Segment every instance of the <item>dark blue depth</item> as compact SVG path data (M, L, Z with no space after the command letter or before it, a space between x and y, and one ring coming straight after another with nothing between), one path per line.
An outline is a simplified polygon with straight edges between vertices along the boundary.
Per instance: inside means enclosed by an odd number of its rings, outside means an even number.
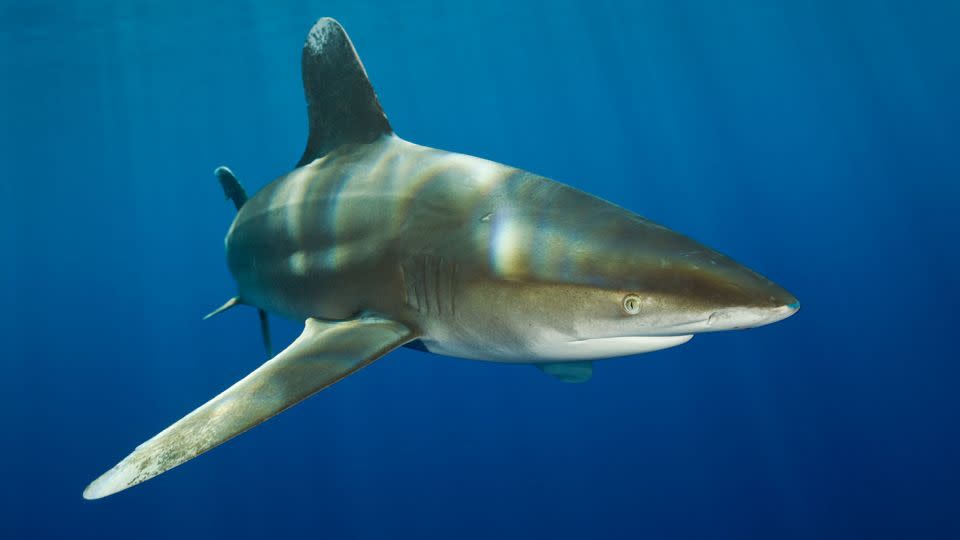
M960 3L882 0L571 2L472 2L245 1L0 0L0 408L3 412L0 538L456 538L960 538L960 375L957 350L960 176ZM591 383L565 386L531 367L453 360L404 349L219 449L126 493L91 503L80 498L85 485L143 441L263 362L256 311L239 309L204 323L199 319L235 292L223 258L223 238L234 213L211 172L228 164L252 192L291 168L304 148L306 125L298 62L304 34L319 16L336 16L351 34L397 134L415 142L495 159L586 189L713 246L784 285L803 302L801 313L776 325L745 332L699 336L678 349L597 363ZM274 321L278 348L297 335L299 324Z

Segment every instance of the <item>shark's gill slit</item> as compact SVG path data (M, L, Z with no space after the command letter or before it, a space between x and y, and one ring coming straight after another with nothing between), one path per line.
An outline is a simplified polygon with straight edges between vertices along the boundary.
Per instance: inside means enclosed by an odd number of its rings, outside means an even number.
M429 278L431 274L429 271L429 263L426 255L423 255L418 258L419 263L418 270L421 281L424 303L424 313L428 314L431 313L431 306L430 297L432 293Z
M410 300L409 296L408 285L405 273L404 264L401 262L398 266L398 277L400 282L401 300L404 305L410 305Z
M443 307L443 301L441 273L443 268L443 257L431 257L434 262L434 285L436 305L436 314L441 317L443 313L442 305Z

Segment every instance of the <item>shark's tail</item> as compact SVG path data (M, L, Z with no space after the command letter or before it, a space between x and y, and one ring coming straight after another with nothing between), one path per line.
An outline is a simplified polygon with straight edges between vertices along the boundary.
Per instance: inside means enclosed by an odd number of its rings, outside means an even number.
M247 193L232 171L227 166L220 166L215 169L214 173L221 185L227 199L231 200L238 212L248 199ZM268 358L272 358L272 348L268 314L262 309L258 309L262 337ZM229 300L222 306L204 317L204 320L219 314L233 307L244 303L238 296Z
M214 173L220 183L226 197L233 202L238 212L248 198L247 193L231 170L225 166L220 166L215 169Z

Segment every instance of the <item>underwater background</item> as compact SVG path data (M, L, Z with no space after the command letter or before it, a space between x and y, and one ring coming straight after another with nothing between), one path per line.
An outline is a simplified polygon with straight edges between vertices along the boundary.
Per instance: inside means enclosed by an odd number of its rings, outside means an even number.
M467 2L0 0L0 405L2 409L0 538L960 538L960 356L957 352L960 248L960 3L954 1L824 0ZM585 189L712 246L785 286L803 302L801 312L784 322L750 331L701 335L678 349L596 363L592 382L564 385L533 368L450 359L402 349L245 435L144 485L100 501L83 501L82 488L139 444L249 372L264 360L255 311L239 309L204 323L199 318L234 294L221 243L234 214L211 171L228 164L252 193L292 167L304 147L306 128L299 59L305 33L319 16L335 16L350 33L396 132L407 140L508 163ZM281 347L299 333L299 323L274 320L274 343Z

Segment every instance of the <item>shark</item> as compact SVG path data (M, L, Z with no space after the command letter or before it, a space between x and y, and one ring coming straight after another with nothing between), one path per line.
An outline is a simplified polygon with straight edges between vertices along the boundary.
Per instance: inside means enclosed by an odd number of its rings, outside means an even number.
M145 442L86 487L83 497L95 500L137 485L212 449L404 346L444 356L504 363L531 364L565 383L590 380L595 360L646 353L682 345L696 334L758 327L788 318L800 308L796 298L774 282L688 237L576 188L498 162L413 144L395 135L348 35L337 21L323 17L310 29L302 50L302 74L309 130L305 149L296 167L249 198L229 168L215 171L226 194L239 209L225 239L226 262L239 292L211 316L241 304L257 308L269 351L268 313L304 322L303 331L291 344L241 380Z

